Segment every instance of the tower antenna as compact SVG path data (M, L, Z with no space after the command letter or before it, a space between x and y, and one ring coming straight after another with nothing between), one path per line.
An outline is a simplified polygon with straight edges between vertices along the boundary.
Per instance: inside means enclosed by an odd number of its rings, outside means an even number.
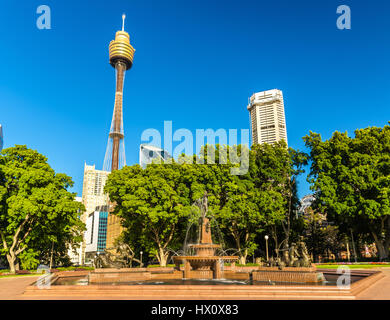
M124 26L126 15L124 14L122 14L122 31L124 31Z

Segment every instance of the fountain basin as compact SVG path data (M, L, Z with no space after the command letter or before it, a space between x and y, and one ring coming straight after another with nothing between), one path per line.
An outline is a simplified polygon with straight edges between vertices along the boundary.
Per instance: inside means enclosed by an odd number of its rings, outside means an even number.
M307 284L285 283L266 282L224 279L218 280L181 279L161 280L156 279L140 281L139 280L123 282L107 282L94 284L88 281L88 271L82 274L70 271L56 273L49 288L42 290L34 283L25 290L23 297L43 299L51 298L58 299L137 299L178 300L185 299L207 300L272 299L355 299L357 294L384 277L383 273L379 271L371 271L351 270L351 288L338 288L335 282L339 276L336 270L319 270L325 274L326 281L322 283ZM129 272L117 272L118 276ZM224 276L230 276L225 271Z

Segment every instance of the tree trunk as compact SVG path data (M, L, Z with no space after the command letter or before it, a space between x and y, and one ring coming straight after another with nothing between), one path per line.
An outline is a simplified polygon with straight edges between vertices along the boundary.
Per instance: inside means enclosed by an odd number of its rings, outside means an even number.
M349 242L347 238L346 243L347 257L349 263L350 261L350 257Z
M385 242L379 239L379 237L375 234L377 233L372 232L373 237L375 241L377 249L378 249L379 259L380 261L387 260L389 256L389 248L388 244L386 247L386 244L388 241Z
M15 274L17 269L16 266L16 257L13 255L7 254L6 256L10 269L10 273L11 273Z
M246 255L241 252L241 246L240 237L239 233L235 232L232 231L231 233L236 243L237 251L238 249L239 259L239 263L241 264L245 264L246 260Z
M351 228L351 237L352 245L354 254L354 258L356 264L357 262L357 256L355 244L352 230Z
M166 267L168 255L164 250L164 249L160 247L159 250L157 258L158 258L159 262L161 267Z
M52 269L53 255L54 245L54 241L52 241L52 244L50 258L50 262L49 269Z
M275 226L274 226L272 227L271 228L271 233L273 240L274 238L275 245L275 249L278 249L279 248L279 244L277 235L277 231ZM270 259L273 256L272 251L269 257Z
M246 261L248 253L248 251L249 250L245 249L243 254L240 253L240 259L239 257L240 264L245 265L246 265Z

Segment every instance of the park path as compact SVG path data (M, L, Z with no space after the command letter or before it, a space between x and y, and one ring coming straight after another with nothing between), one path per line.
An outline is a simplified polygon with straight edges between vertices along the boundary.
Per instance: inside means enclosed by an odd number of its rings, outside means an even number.
M390 300L390 268L378 268L373 270L383 271L382 272L385 276L385 277L381 279L370 287L365 290L359 294L357 295L356 299L365 300Z
M20 298L26 287L38 279L38 276L19 276L17 277L12 277L0 278L0 300L16 300Z
M0 278L0 300L14 300L37 299L32 297L25 297L22 295L26 287L28 286L37 280L38 276L24 276L22 277ZM357 295L356 299L363 300L390 300L390 268L378 268L377 270L382 271L385 277L381 279L370 287ZM106 299L103 297L76 297L73 299ZM70 299L70 297L56 297L53 299ZM126 299L126 297L116 297L114 298L119 300Z

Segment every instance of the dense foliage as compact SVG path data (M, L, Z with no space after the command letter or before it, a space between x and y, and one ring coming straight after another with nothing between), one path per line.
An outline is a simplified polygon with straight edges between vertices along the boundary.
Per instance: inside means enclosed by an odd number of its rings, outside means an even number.
M316 197L316 209L327 214L328 219L334 222L346 233L369 234L375 242L381 260L388 259L390 243L390 126L386 124L383 128L373 127L356 130L354 139L346 133L335 132L329 140L323 142L320 135L312 132L304 138L307 146L310 150L311 167L309 179Z
M273 145L266 144L255 146L250 151L244 147L206 146L195 159L204 158L206 164L190 163L181 159L171 164L151 164L143 171L139 165L124 168L111 174L108 179L105 189L116 206L114 213L121 217L125 230L124 238L134 247L141 246L150 255L156 257L161 265L166 265L170 250L178 250L183 242L189 218L193 209L193 203L207 191L209 198L209 209L218 224L224 238L222 242L237 248L242 264L246 261L248 255L252 255L259 245L258 236L266 231L271 231L276 242L281 229L283 239L288 239L292 232L291 228L298 202L296 194L296 176L302 172L301 168L306 162L306 155L287 148L284 141ZM241 156L247 151L249 170L243 175L231 175L231 168L239 166L226 159L220 164L220 157L229 155L234 152ZM211 154L216 158L214 163L206 162Z
M0 253L6 256L11 272L15 272L21 264L25 268L35 268L46 252L46 255L61 247L63 253L66 249L66 245L70 245L81 241L84 226L78 216L84 209L83 205L75 201L75 195L66 190L73 185L72 179L64 174L54 172L47 162L46 158L37 152L26 147L27 146L17 146L3 150L0 156L0 232L1 246Z

